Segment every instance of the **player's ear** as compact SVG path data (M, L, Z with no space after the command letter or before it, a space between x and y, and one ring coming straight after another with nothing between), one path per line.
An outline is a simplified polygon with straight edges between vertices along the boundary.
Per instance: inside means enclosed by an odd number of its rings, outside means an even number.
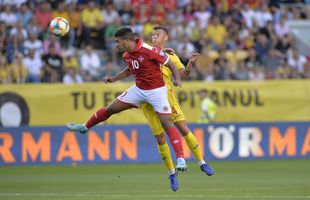
M165 43L168 39L168 37L165 33L164 41L165 39Z

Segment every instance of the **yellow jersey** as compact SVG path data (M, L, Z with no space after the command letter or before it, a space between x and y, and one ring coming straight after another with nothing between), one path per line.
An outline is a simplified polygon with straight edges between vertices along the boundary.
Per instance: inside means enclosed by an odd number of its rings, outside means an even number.
M162 69L163 79L168 89L168 90L173 88L173 85L171 81L172 76L172 72L168 67L164 66L162 66ZM181 62L178 56L174 53L170 54L166 54L168 55L170 60L174 63L178 70L184 68L184 66Z

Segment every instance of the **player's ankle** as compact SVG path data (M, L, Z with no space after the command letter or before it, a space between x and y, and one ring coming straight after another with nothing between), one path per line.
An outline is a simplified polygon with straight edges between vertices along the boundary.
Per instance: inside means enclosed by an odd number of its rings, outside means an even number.
M198 165L200 166L204 164L206 164L206 163L203 159L202 161L198 161Z

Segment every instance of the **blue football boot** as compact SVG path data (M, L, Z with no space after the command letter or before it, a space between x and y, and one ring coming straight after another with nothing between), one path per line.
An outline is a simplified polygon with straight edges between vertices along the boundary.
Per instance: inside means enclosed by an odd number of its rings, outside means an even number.
M200 167L201 170L207 174L205 175L211 176L216 172L211 168L213 167L211 167L207 164L202 164Z

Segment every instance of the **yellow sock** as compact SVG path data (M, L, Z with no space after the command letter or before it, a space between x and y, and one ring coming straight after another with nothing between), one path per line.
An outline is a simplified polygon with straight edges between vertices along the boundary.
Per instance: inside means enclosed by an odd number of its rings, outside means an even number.
M194 155L195 159L199 162L202 162L203 160L202 153L196 138L192 133L193 132L189 132L185 137L184 135L185 142L186 140L187 145L191 151Z
M158 149L161 157L162 157L162 159L170 173L172 173L176 170L174 170L174 166L171 156L169 147L167 143L161 145L157 144L158 145Z

